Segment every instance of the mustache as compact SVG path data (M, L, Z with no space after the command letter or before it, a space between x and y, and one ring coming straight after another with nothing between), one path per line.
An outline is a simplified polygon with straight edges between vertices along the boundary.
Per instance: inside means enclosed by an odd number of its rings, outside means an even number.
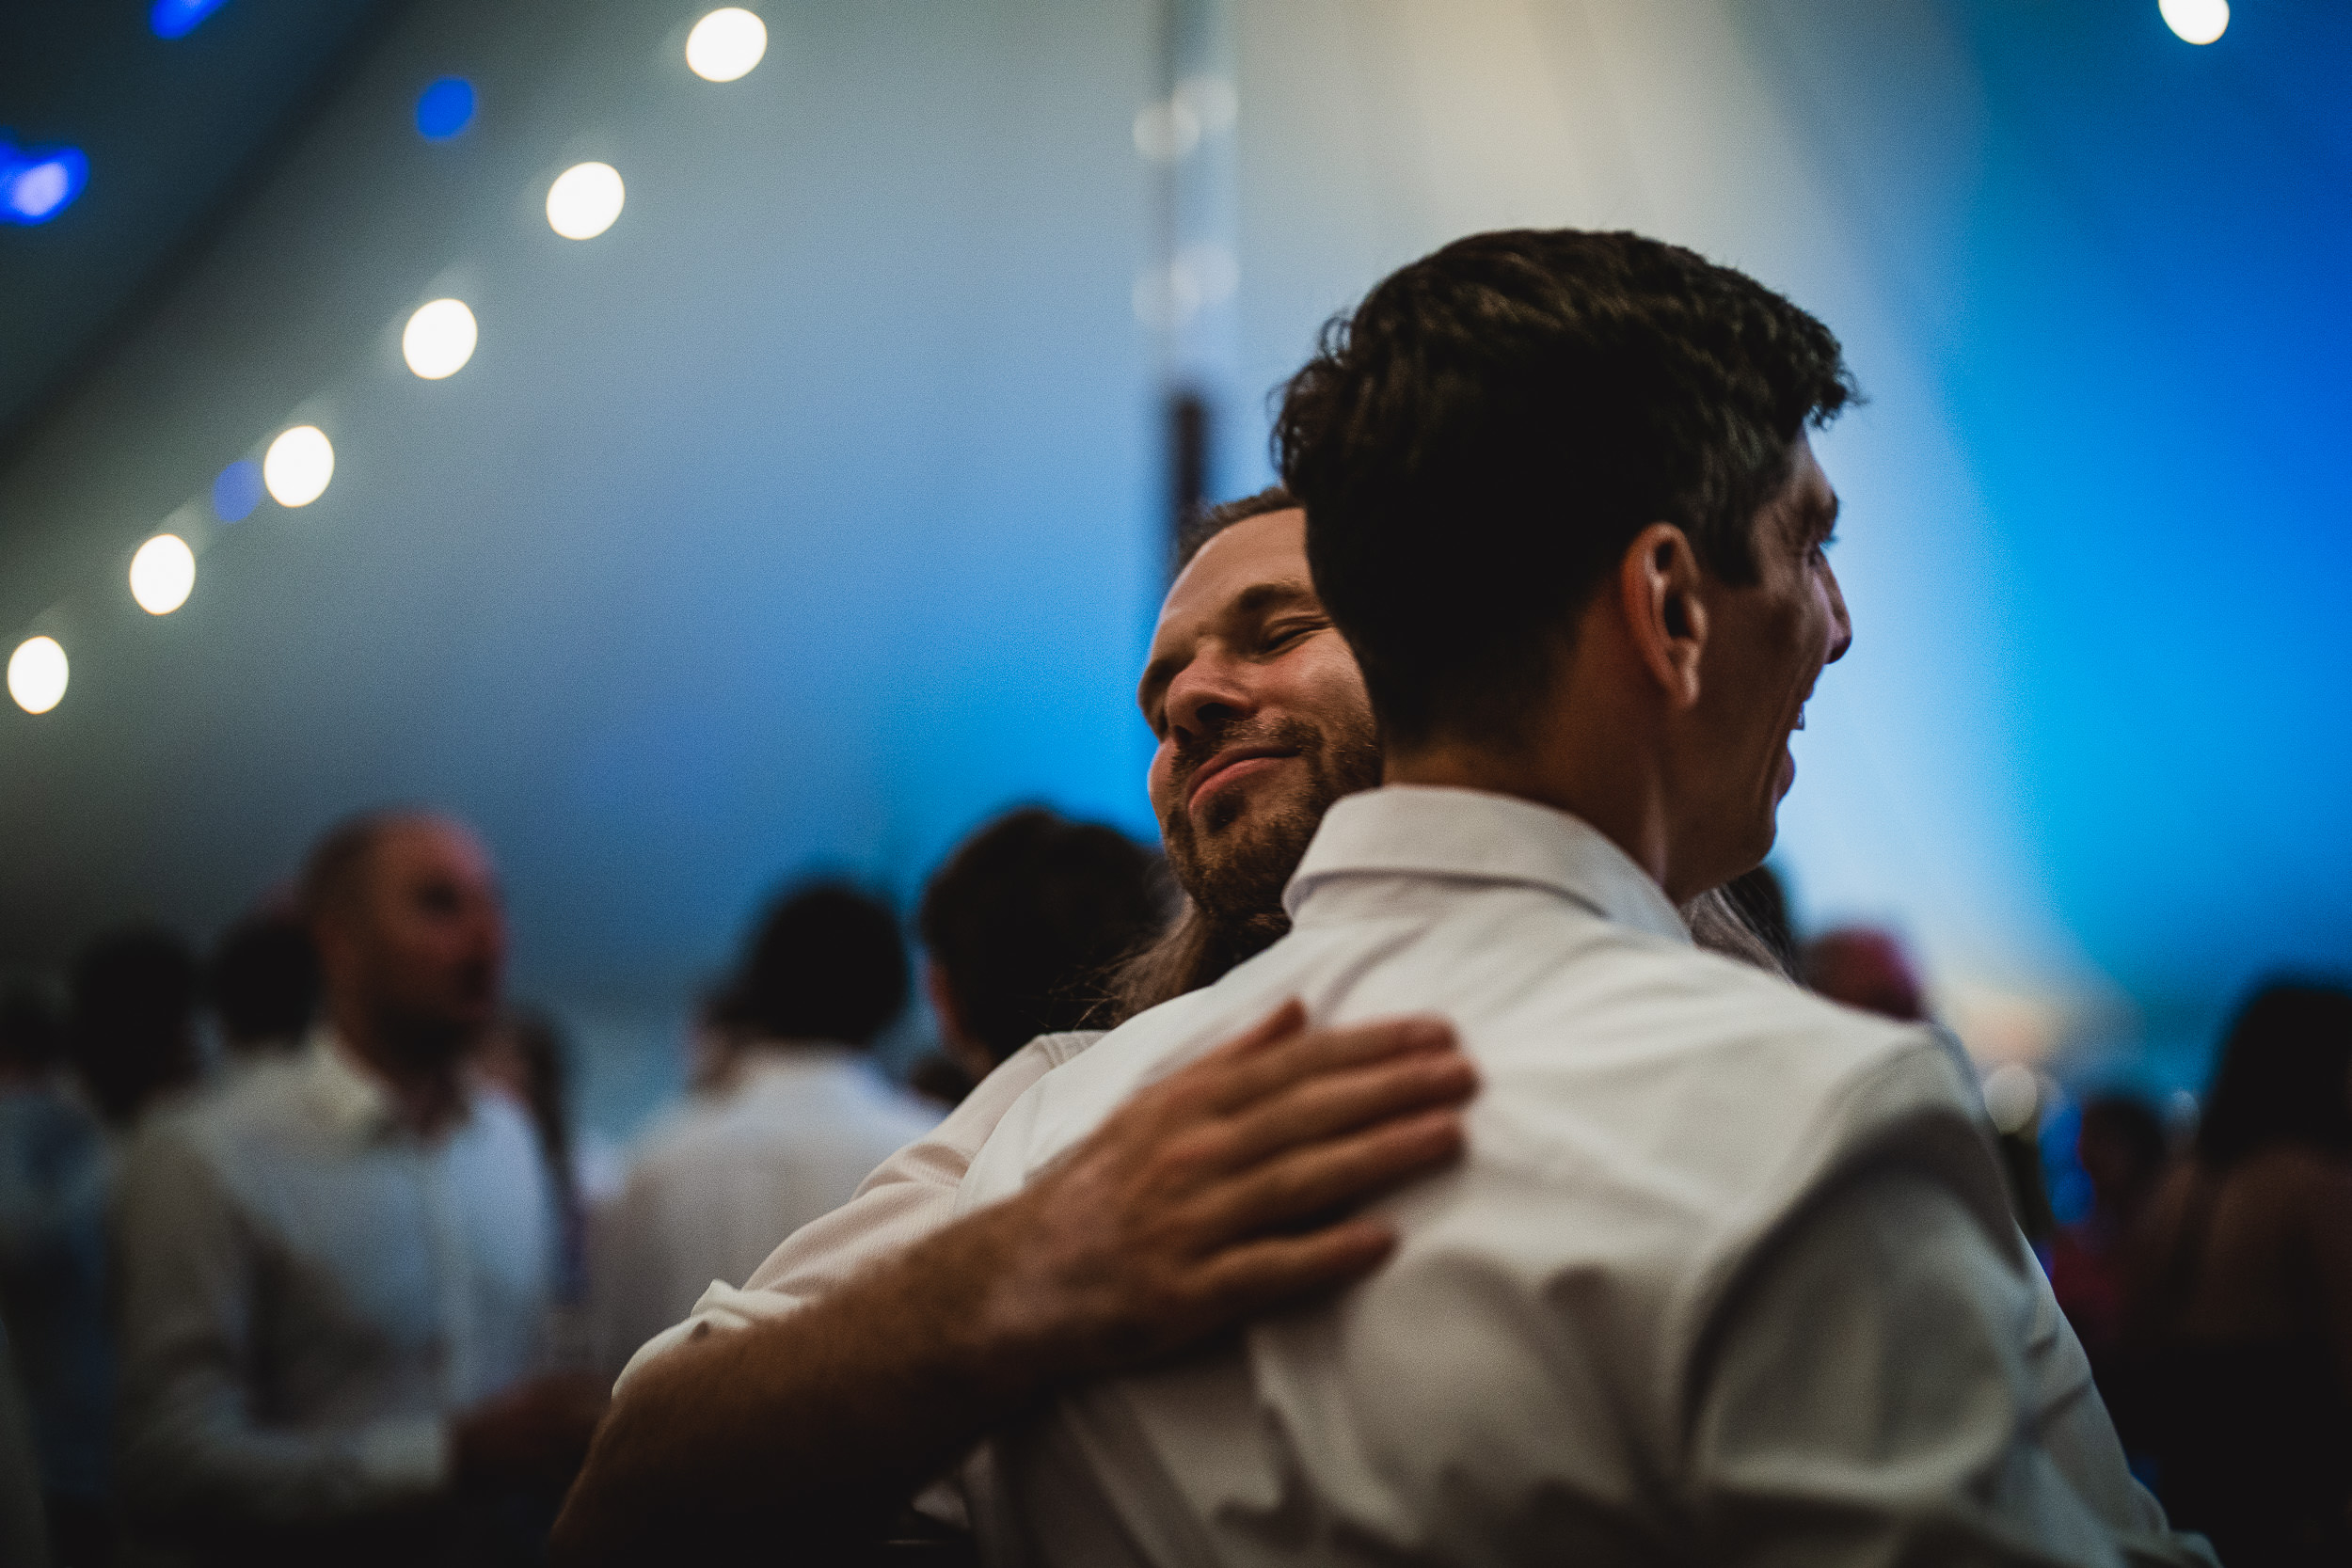
M1295 718L1260 721L1235 721L1203 729L1190 741L1180 740L1169 770L1177 803L1170 814L1181 816L1194 780L1200 769L1219 752L1235 746L1268 746L1295 752L1311 758L1322 752L1323 736L1319 730Z

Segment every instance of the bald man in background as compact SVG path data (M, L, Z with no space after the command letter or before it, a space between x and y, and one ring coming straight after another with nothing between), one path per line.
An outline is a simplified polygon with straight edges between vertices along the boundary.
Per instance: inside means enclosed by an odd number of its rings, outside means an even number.
M320 841L303 876L303 907L322 960L323 1019L299 1053L253 1067L215 1095L151 1127L129 1158L118 1214L123 1316L120 1483L135 1521L208 1561L389 1564L493 1558L534 1495L545 1517L578 1465L603 1402L580 1376L535 1377L558 1244L552 1198L529 1125L515 1105L469 1085L465 1061L499 1007L506 939L499 889L487 852L462 824L426 814L383 813L353 819Z

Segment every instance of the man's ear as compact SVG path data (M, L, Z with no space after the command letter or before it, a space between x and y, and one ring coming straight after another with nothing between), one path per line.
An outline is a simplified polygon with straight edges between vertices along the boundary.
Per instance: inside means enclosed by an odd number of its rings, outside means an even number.
M1621 558L1618 584L1619 605L1632 650L1676 710L1688 710L1699 701L1701 656L1708 631L1707 610L1699 591L1703 574L1688 537L1677 526L1658 522L1641 531Z

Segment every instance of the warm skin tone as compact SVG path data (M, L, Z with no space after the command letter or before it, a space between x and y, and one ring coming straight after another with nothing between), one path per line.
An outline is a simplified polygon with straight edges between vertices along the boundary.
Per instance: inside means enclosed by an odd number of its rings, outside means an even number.
M1250 517L1226 528L1204 545L1170 588L1137 692L1138 705L1158 742L1146 784L1172 864L1190 895L1209 913L1236 924L1278 920L1281 886L1332 800L1378 782L1379 758L1369 700L1353 656L1327 615L1309 578L1303 512L1294 509Z
M576 1564L652 1560L741 1535L774 1552L868 1538L908 1497L981 1438L1074 1381L1142 1366L1223 1329L1361 1276L1394 1244L1385 1223L1359 1217L1301 1229L1456 1157L1472 1072L1441 1022L1406 1020L1344 1030L1309 1030L1294 1004L1250 1033L1147 1089L1013 1198L953 1224L790 1316L691 1342L638 1371L606 1424L556 1530L556 1560ZM1141 697L1161 744L1150 787L1166 822L1184 784L1198 855L1177 870L1197 897L1200 867L1312 799L1311 752L1369 713L1352 659L1305 587L1302 520L1294 513L1237 524L1206 546L1171 591ZM1214 742L1251 724L1278 726L1299 750L1242 760Z
M430 1142L445 1135L465 1112L462 1074L467 1055L497 1015L506 942L501 899L491 863L477 840L459 824L428 817L395 819L379 830L350 887L312 922L325 984L324 1008L341 1047L388 1090L403 1124ZM604 1403L601 1390L574 1374L528 1381L457 1417L451 1429L453 1466L460 1484L492 1489L559 1487L576 1471Z
M1507 750L1443 734L1389 751L1388 776L1392 782L1473 788L1527 799L1581 817L1628 853L1679 905L1759 863L1774 839L1776 808L1795 777L1788 742L1820 671L1847 652L1852 632L1842 594L1824 551L1836 521L1837 500L1804 436L1799 436L1787 484L1756 515L1753 537L1758 581L1733 587L1706 569L1681 529L1661 521L1641 531L1576 619L1573 642L1559 650L1550 687L1523 730L1524 743Z

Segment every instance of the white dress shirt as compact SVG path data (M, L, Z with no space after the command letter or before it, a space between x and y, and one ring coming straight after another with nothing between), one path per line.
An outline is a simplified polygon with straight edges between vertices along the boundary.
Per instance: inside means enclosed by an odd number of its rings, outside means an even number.
M1098 1030L1041 1035L997 1067L935 1127L889 1155L865 1178L848 1203L789 1232L740 1287L719 1280L710 1283L685 1320L669 1325L636 1351L616 1382L616 1394L642 1367L693 1338L739 1328L788 1312L832 1291L855 1273L946 1226L955 1217L959 1190L970 1163L1007 1110L1038 1080L1103 1036Z
M887 1082L863 1053L829 1044L755 1046L744 1054L735 1082L721 1094L690 1103L649 1134L619 1196L596 1217L590 1260L601 1338L609 1360L618 1362L658 1336L665 1347L691 1326L681 1323L702 1301L732 1299L729 1284L751 1278L785 1238L846 1203L877 1166L932 1132L942 1117L937 1107ZM761 1293L748 1311L732 1314L730 1323L792 1305Z
M1462 1164L1382 1202L1402 1238L1389 1263L1330 1303L1289 1312L1158 1370L1088 1386L997 1440L966 1478L987 1552L998 1563L2146 1563L2209 1562L2130 1478L2082 1354L2013 1223L1971 1075L1943 1037L1832 1006L1750 968L1696 951L1662 891L1609 841L1577 819L1522 800L1468 791L1391 786L1341 801L1327 816L1287 893L1292 934L1219 982L1136 1019L1028 1091L971 1164L962 1209L1006 1196L1141 1086L1298 996L1323 1024L1433 1009L1451 1019L1482 1074Z
M255 1527L323 1524L424 1497L448 1481L448 1418L536 1370L557 1245L553 1205L532 1130L504 1097L469 1093L459 1121L430 1142L405 1128L381 1083L323 1032L300 1054L251 1067L217 1091L143 1128L125 1163L117 1210L122 1284L120 1481L135 1509Z

